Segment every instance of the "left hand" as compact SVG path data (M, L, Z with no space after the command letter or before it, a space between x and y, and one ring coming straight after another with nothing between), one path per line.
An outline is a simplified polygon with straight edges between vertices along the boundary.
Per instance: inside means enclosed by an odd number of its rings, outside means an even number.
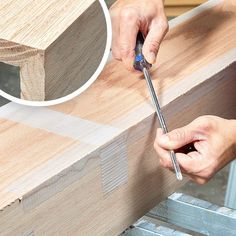
M174 130L167 134L163 134L162 130L158 129L154 146L160 158L160 164L168 169L173 170L172 163L169 154L169 150L177 150L188 144L194 144L196 151L190 152L186 154L176 151L176 156L180 165L182 172L192 180L200 184L206 183L213 175L236 157L236 120L228 120L213 116L203 116L196 119L191 123L184 127Z
M125 66L128 70L132 71L134 70L133 66L135 55L135 48L138 31L141 31L146 38L143 47L143 54L146 59L149 63L154 64L156 60L156 58L160 45L168 30L168 22L165 13L164 8L164 4L163 0L117 0L115 4L110 8L110 12L112 23L113 34L112 47L112 52L115 59L122 61Z

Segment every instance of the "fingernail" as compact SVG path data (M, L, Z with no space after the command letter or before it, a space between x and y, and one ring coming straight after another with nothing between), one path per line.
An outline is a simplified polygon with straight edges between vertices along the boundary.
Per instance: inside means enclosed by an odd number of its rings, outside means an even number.
M168 136L169 135L164 135L166 134L162 135L161 139L163 143L169 142L170 140Z
M147 59L149 63L154 64L156 60L156 54L153 52L149 52L148 57Z

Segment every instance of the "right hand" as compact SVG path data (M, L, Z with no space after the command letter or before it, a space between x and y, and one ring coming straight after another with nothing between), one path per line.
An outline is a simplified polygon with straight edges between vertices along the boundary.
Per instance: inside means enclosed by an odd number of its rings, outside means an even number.
M112 50L114 58L123 62L127 69L133 71L133 64L135 56L135 49L137 34L140 30L146 38L143 48L143 52L144 56L148 62L152 64L155 63L157 54L161 43L164 37L168 31L168 22L164 10L164 5L163 0L119 0L111 7L110 12L112 21L113 31L113 35Z
M177 150L176 153L177 158L183 173L191 179L199 184L203 184L210 180L213 175L231 161L236 158L236 120L228 120L213 116L201 116L186 126L174 130L164 135L162 130L158 128L156 139L154 146L160 158L160 164L164 167L173 170L172 162L170 161L169 150ZM192 151L186 154L178 150L187 144L194 144L196 151Z

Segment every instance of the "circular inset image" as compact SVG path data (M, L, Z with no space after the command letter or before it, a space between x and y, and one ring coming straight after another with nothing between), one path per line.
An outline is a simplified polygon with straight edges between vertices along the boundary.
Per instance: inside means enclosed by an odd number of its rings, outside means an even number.
M21 104L33 106L46 106L58 104L69 100L86 90L96 79L104 67L109 56L112 37L111 22L108 9L104 0L91 1L73 0L75 1L41 0L22 0L20 4L15 1L6 1L1 5L0 16L0 95L7 99L15 102Z

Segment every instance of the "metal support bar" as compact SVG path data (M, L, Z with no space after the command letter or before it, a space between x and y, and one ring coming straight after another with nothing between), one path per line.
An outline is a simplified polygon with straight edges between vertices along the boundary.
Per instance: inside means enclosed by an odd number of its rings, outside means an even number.
M122 234L121 236L191 236L190 234L186 234L166 227L161 226L157 226L154 224L144 220L140 220L134 225Z
M231 163L229 176L227 188L225 200L225 206L234 209L236 209L236 160Z
M208 235L220 236L224 235L231 236L236 236L236 211L225 207L221 207L199 199L179 193L174 193L165 201L161 203L149 213L147 216L159 219L160 220L171 223L190 230L200 233Z

